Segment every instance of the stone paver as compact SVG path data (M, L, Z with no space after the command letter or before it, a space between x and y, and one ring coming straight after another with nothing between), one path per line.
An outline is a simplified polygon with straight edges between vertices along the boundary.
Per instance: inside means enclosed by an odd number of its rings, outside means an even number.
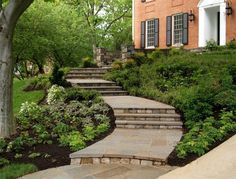
M83 83L115 83L113 82L101 79L68 79L66 80L72 83L72 84Z
M42 171L22 177L22 179L77 179L154 179L174 169L173 167L165 166L161 166L157 168L149 167L145 166L127 165L123 165L119 164L119 165L115 164L105 165L101 164L99 165L94 165L72 166L74 165L50 169Z
M199 159L182 168L177 169L161 177L158 178L160 179L236 179L236 155L235 151L236 147L236 135L231 138Z
M84 149L74 153L70 156L71 158L90 157L109 157L132 158L148 159L152 160L159 159L165 161L171 152L173 151L174 147L181 138L182 136L182 130L171 130L139 129L115 129L113 133L102 140Z
M113 108L141 108L165 109L173 109L175 108L169 105L166 105L166 104L151 100L143 98L131 96L104 96L103 98L107 104L108 104Z

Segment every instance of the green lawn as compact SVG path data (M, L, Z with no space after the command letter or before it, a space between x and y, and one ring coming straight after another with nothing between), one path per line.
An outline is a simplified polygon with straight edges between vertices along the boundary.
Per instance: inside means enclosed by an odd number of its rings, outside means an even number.
M38 170L37 167L31 164L12 164L10 165L5 167L1 169L0 170L0 178L3 179L12 179L20 177L26 175L30 173L36 172Z
M22 90L30 83L31 79L19 80L15 79L13 83L13 106L14 114L18 113L19 109L20 111L21 104L27 101L30 102L36 102L36 103L41 99L43 98L44 94L44 92L42 91L36 91L26 92Z

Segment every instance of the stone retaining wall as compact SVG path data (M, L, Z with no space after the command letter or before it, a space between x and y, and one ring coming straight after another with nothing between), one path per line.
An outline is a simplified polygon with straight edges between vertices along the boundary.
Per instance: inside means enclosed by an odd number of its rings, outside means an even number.
M97 158L89 157L91 158L88 157L84 158L77 158L71 159L71 165L78 165L95 164L130 164L146 166L159 166L166 165L166 162L161 160L146 160L142 159L128 158L123 158L107 157Z

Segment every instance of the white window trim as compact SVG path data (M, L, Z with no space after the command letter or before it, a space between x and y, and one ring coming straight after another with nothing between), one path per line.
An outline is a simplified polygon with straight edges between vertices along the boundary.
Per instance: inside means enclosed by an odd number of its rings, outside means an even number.
M148 34L147 36L148 32L148 23L149 21L153 21L156 19L148 19L150 20L146 20L145 24L146 22L145 27L146 25L145 34L145 48L148 49L154 49L155 48L154 44L153 46L148 46Z
M174 28L174 17L178 15L183 15L183 13L180 13L172 15L172 46L175 47L179 47L183 46L183 43L175 43L175 39Z

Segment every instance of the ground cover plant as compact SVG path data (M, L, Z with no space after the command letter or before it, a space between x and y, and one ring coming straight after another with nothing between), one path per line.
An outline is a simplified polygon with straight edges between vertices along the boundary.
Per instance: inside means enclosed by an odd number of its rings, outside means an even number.
M203 53L194 53L186 52L180 49L171 49L168 56L163 55L159 49L150 54L146 55L142 53L136 53L134 57L121 65L117 61L113 66L113 70L105 78L112 80L123 86L125 90L128 90L130 94L149 98L167 103L176 107L178 111L182 114L185 127L185 134L183 138L176 148L174 155L183 162L189 158L195 158L204 154L217 144L221 143L228 137L236 132L236 120L235 116L236 102L236 51L231 49L223 48L219 51L210 51Z
M10 173L6 171L11 170L11 166L7 166L12 163L31 163L37 167L40 170L63 165L66 165L70 163L69 155L70 153L84 148L100 139L105 137L111 131L115 124L111 120L113 115L110 108L103 101L98 93L94 91L85 91L75 88L68 88L66 89L60 86L54 85L48 90L48 93L45 105L39 105L34 102L24 102L21 106L16 118L17 126L17 133L10 138L0 139L0 168L5 166L8 167L1 170L6 173ZM21 174L25 174L24 165ZM30 172L27 168L31 168L26 166L26 170ZM31 171L35 171L34 166ZM21 165L16 167L21 168Z

